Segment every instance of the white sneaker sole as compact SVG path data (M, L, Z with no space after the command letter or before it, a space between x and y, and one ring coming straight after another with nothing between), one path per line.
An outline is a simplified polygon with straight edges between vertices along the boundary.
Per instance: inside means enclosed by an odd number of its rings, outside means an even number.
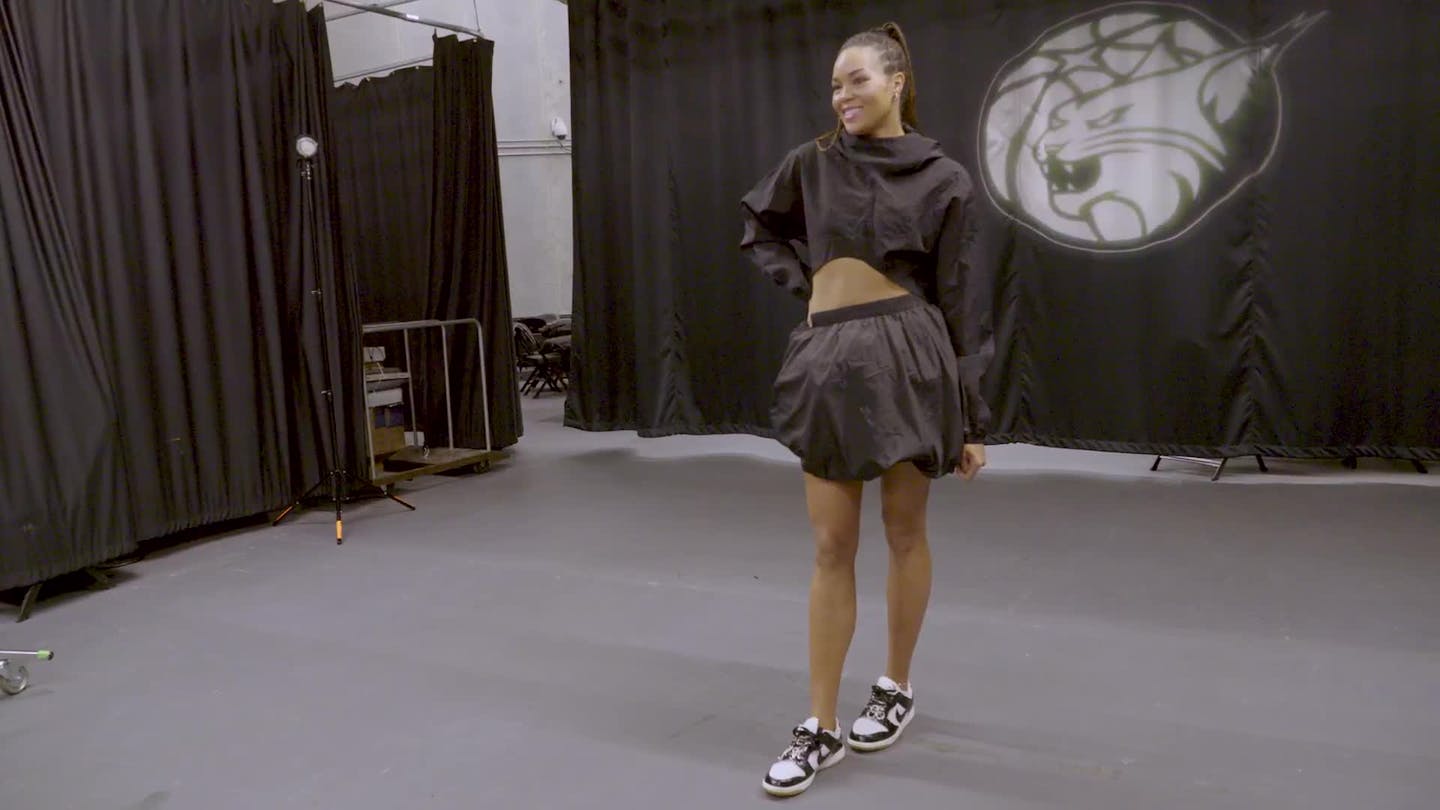
M769 795L781 798L793 797L807 790L813 783L819 772L830 768L839 763L846 756L847 750L846 746L842 744L841 748L826 762L820 765L816 772L803 781L795 785L781 788L770 784L762 779L762 787Z
M861 752L868 753L884 750L892 746L896 743L915 716L915 712L913 710L903 718L899 727L894 734L884 740L873 742L863 742L847 735L847 746Z

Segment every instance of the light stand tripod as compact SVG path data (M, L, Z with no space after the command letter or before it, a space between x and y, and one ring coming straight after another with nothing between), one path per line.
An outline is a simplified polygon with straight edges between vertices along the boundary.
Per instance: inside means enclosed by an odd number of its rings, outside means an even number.
M310 136L301 136L294 145L299 156L302 185L303 231L307 233L309 248L316 259L314 270L316 288L310 291L316 302L319 317L323 371L326 388L321 392L328 405L330 416L330 471L275 518L271 525L277 525L300 505L328 483L335 510L337 545L343 543L343 503L346 499L347 484L355 484L358 489L371 489L413 511L415 507L392 494L358 478L342 466L340 454L340 426L336 399L326 313L323 294L323 272L330 267L329 262L322 260L316 222L313 185L314 170L313 161L318 151L318 142Z

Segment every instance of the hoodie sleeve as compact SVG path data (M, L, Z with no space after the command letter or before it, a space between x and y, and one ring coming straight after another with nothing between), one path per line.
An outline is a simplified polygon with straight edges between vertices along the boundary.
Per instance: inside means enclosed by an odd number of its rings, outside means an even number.
M800 153L798 149L788 154L785 159L742 198L744 234L739 248L768 278L802 300L808 299L810 294L808 270L792 243L806 241L806 223L801 176Z
M952 345L959 362L959 371L967 418L965 442L982 443L990 429L991 413L980 392L981 379L994 354L990 297L983 275L976 266L978 257L977 223L971 188L967 182L962 192L952 197L945 212L936 248L936 286L940 308L947 324Z

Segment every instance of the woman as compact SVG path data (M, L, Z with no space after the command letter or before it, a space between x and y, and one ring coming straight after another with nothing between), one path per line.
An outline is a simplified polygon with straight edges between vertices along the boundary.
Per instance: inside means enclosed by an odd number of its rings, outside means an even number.
M766 774L762 786L773 796L793 796L809 788L817 772L841 761L848 747L871 752L891 746L915 716L910 664L929 598L932 574L925 519L930 481L952 472L970 481L985 464L984 438L989 414L977 386L991 351L990 325L971 260L975 230L970 177L933 142L916 132L914 73L903 32L893 22L845 41L833 68L832 104L840 122L834 132L796 148L743 199L745 253L775 282L808 302L808 318L792 334L776 384L772 416L778 438L802 459L808 511L816 544L816 565L810 591L810 718L795 729L792 743ZM867 706L842 740L837 710L838 690L856 619L855 572L862 485L880 479L883 519L891 553L888 590L889 645L887 670L874 686ZM804 261L794 243L805 243Z

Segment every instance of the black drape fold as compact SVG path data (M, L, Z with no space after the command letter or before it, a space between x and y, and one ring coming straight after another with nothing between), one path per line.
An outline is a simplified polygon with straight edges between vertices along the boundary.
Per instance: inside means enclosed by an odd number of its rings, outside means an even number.
M335 168L340 189L342 243L357 286L361 313L365 322L416 320L422 317L429 290L430 225L434 166L434 71L427 66L400 70L386 76L336 88L329 102L336 146Z
M190 527L256 514L282 505L328 467L329 423L319 343L320 317L329 318L337 395L343 404L342 454L354 457L360 424L355 298L333 244L336 192L323 156L317 163L314 223L304 215L295 140L303 132L329 142L325 104L331 80L322 9L307 11L301 2L192 3L181 0L14 0L5 4L4 41L29 56L0 66L6 87L32 87L23 111L5 116L10 137L37 141L54 182L46 189L32 172L12 189L28 200L17 215L5 210L6 233L51 205L63 226L32 230L29 249L50 253L14 261L20 276L56 284L70 277L93 305L93 316L79 315L54 347L97 392L67 396L43 385L34 390L47 419L93 445L89 464L121 471L89 482L85 506L114 533L116 549ZM84 539L51 537L48 565L14 575L32 580L99 561L63 548ZM31 297L20 304L33 340L48 316ZM111 463L103 450L117 435L120 461ZM7 547L0 562L8 580L13 558Z
M484 39L461 40L454 36L434 39L435 104L433 116L435 165L431 227L431 268L427 315L433 319L479 318L484 334L483 371L489 394L491 444L497 448L512 446L521 434L512 332L512 322L492 84L494 43ZM455 445L474 448L485 447L484 398L478 382L482 362L472 329L459 329L451 339L452 373L463 374L458 385L451 381L455 412ZM430 435L444 435L443 422L436 421ZM432 385L431 399L439 399Z
M344 250L351 259L365 322L476 318L482 326L486 354L480 356L473 327L457 326L449 329L450 381L456 447L483 448L486 443L481 368L489 394L490 442L497 450L514 444L523 433L511 331L511 313L492 88L493 42L436 37L433 66L410 69L335 90L331 104L338 143ZM415 407L429 446L449 445L440 337L433 329L412 336L411 359L417 378ZM366 344L386 346L393 365L399 365L400 340L378 333L367 337Z
M37 582L127 553L136 546L116 411L113 379L101 353L94 305L88 292L38 126L33 61L20 35L13 7L0 2L0 116L6 123L0 130L0 378L6 387L0 398L0 443L11 462L0 466L0 589Z
M569 4L575 131L575 373L565 423L588 430L632 429L644 434L735 432L769 435L771 387L787 335L804 311L741 257L738 201L790 148L835 126L827 91L835 53L847 36L893 18L904 25L916 62L921 132L936 138L975 178L994 275L996 355L983 385L995 418L991 439L1141 454L1440 457L1440 331L1432 328L1440 303L1440 242L1432 234L1440 209L1437 158L1440 94L1440 45L1425 33L1440 25L1440 7L1400 1L1358 5L1239 0L1193 5L1104 2L958 4L944 0L838 3L809 0L664 0L640 4L574 0ZM1118 151L1173 148L1173 174L1126 172L1086 151L1086 133L1112 129ZM1087 206L1130 205L1148 230L1137 245L1100 232ZM1202 74L1200 98L1155 91ZM1056 163L1046 163L1030 134L1043 135Z

